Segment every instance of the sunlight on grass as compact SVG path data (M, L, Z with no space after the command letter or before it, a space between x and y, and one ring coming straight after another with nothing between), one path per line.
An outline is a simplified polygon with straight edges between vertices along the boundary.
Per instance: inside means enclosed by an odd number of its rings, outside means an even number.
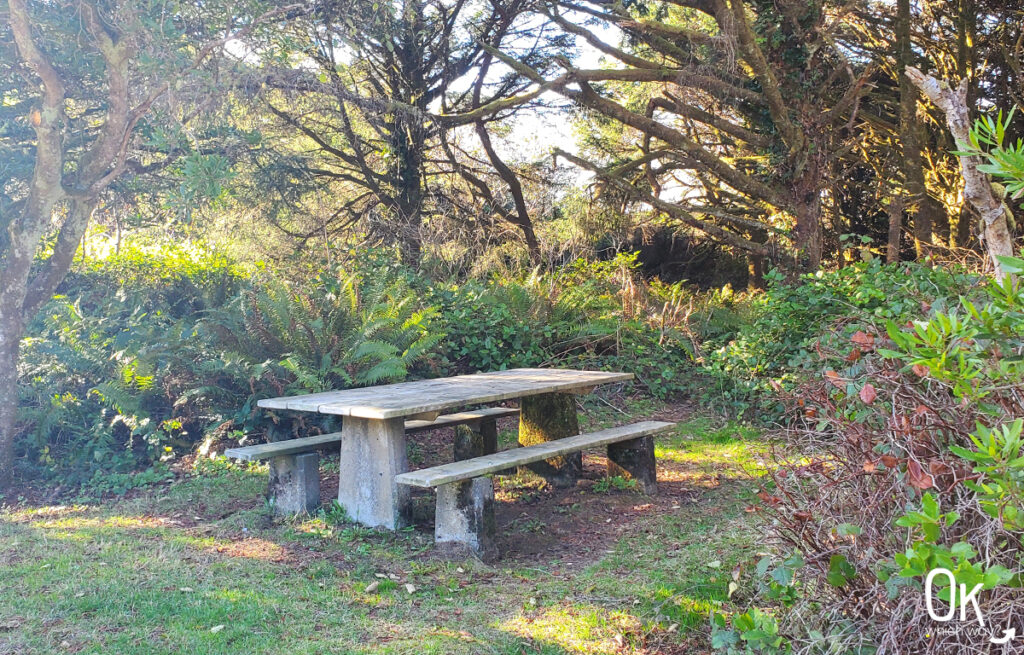
M677 427L676 433L659 440L655 450L656 460L691 466L704 473L714 473L720 477L762 476L766 470L766 457L768 453L768 445L757 428L734 422L729 422L717 427L708 419L702 418L680 423Z
M623 611L614 611L598 607L571 605L572 606L553 607L519 615L501 624L500 628L534 640L552 643L570 652L585 653L620 653L629 636L643 631L643 623L636 617Z
M13 511L7 512L0 511L0 515L7 521L14 523L27 522L35 520L39 520L49 517L57 517L66 516L72 514L81 514L89 511L93 508L88 505L81 504L73 505L44 506L35 508L25 508Z
M168 527L168 519L149 517L109 516L104 518L86 517L68 517L51 520L35 521L29 524L34 528L74 530L104 528L116 528L137 529L141 528L156 529Z
M759 545L747 522L741 470L755 465L766 444L757 431L740 425L690 420L659 443L659 474L668 484L658 498L628 497L621 507L652 507L647 514L631 514L620 534L587 559L572 557L584 567L552 575L544 562L510 559L494 567L434 558L429 531L381 533L344 522L328 510L309 517L282 519L269 516L263 497L266 477L239 470L217 470L102 504L0 509L0 561L13 575L0 583L0 619L18 622L20 629L0 633L0 651L40 655L60 652L144 654L190 652L212 655L276 653L284 642L295 655L323 652L428 655L615 653L650 653L651 644L703 639L710 604L725 599L731 569L750 558ZM543 491L533 476L497 477L496 491L519 503L543 502ZM521 539L534 539L529 523L507 526ZM580 503L615 497L581 491ZM669 481L682 472L686 477L680 484Z

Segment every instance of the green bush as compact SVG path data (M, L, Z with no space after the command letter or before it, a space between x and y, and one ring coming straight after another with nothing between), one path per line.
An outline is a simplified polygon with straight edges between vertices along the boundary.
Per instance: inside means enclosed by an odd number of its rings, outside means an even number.
M200 248L126 248L120 255L80 265L30 328L19 367L21 387L19 453L33 474L59 475L74 482L109 479L188 452L200 441L281 439L337 429L336 418L314 414L266 412L255 405L262 398L514 367L559 366L633 371L649 392L662 398L683 390L692 351L686 336L649 308L667 306L662 288L646 286L636 275L633 256L600 263L575 262L563 269L519 279L450 283L436 282L394 263L384 253L360 252L341 268L289 283L262 270L245 272L225 258ZM117 482L103 488L120 489L126 485Z
M601 262L575 261L563 268L544 274L533 273L524 279L497 279L486 282L475 281L435 286L432 292L432 301L437 303L446 338L443 349L455 372L467 372L518 367L556 366L630 371L635 374L640 385L658 398L666 398L689 388L684 370L692 367L693 349L687 334L654 320L664 302L659 288L646 285L636 274L636 254Z
M424 366L421 375L440 370L435 351L444 334L433 328L434 313L401 278L347 273L320 276L301 287L286 284L262 273L249 278L225 259L200 250L168 249L153 255L137 249L78 269L32 325L19 364L20 391L18 448L33 473L57 474L77 483L97 479L96 475L122 474L190 450L198 442L209 437L274 439L333 428L329 416L275 417L255 406L264 397L403 380L415 366Z
M946 299L968 294L979 282L978 276L944 267L913 263L886 264L873 260L851 265L838 270L804 275L790 285L777 273L768 274L770 286L767 292L754 295L736 304L743 305L727 314L728 318L742 317L737 328L703 333L704 371L713 379L705 397L709 403L738 414L755 406L766 417L777 418L783 410L776 392L793 388L817 371L819 350L844 339L867 323L886 319L902 322L916 316L925 308L941 308ZM709 311L722 314L727 304L720 302L711 304ZM720 321L708 322L714 327Z

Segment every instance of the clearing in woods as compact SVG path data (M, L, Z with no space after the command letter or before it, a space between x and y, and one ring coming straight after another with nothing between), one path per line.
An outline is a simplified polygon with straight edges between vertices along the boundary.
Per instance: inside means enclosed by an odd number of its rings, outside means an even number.
M757 429L692 416L685 407L657 406L636 397L625 402L628 413L605 404L587 404L580 418L583 430L644 418L682 421L675 433L657 440L659 495L641 496L620 479L605 479L601 453L585 453L585 479L573 490L550 490L530 475L497 478L499 543L504 556L494 565L441 559L433 555L429 493L417 494L418 526L395 534L371 531L345 522L329 505L314 517L289 520L271 519L263 500L266 471L233 467L222 460L203 460L192 473L122 499L65 501L59 505L24 500L0 510L0 654L101 653L138 654L305 653L544 653L698 653L707 650L708 612L713 602L725 599L733 568L756 558L760 546L745 513L767 447ZM412 437L409 458L417 468L450 459L451 429ZM323 460L324 500L334 494L337 461Z

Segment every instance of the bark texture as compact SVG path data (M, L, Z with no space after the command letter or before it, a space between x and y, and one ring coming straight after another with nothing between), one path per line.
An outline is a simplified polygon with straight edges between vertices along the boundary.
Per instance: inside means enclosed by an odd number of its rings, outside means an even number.
M959 157L965 185L965 197L982 218L984 228L983 235L986 249L990 257L997 278L1003 278L1003 269L997 257L1013 255L1013 243L1004 214L1002 202L993 194L991 183L987 175L978 170L979 157L963 155ZM922 93L945 114L947 125L957 144L968 144L971 125L967 103L968 85L966 78L955 91L945 82L925 74L913 67L907 67L906 74Z

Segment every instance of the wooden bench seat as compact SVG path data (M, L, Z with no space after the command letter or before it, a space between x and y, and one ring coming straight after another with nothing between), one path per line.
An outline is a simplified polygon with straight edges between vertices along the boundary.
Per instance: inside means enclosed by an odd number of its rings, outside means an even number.
M224 455L230 458L247 461L270 461L270 479L268 487L268 496L278 513L290 513L311 512L319 506L320 493L319 480L319 449L341 442L341 432L227 449ZM405 420L405 432L409 434L440 428L464 425L481 434L486 452L495 452L497 439L496 419L518 415L519 410L515 408L491 407L439 416L432 420Z
M400 484L438 490L435 514L435 544L466 547L485 560L495 558L497 554L494 537L496 531L493 506L493 482L484 476L513 467L526 465L595 447L607 446L609 475L619 475L636 481L640 490L650 495L657 492L653 436L670 431L676 426L672 422L645 421L495 453L489 453L463 460L397 475L394 479Z

